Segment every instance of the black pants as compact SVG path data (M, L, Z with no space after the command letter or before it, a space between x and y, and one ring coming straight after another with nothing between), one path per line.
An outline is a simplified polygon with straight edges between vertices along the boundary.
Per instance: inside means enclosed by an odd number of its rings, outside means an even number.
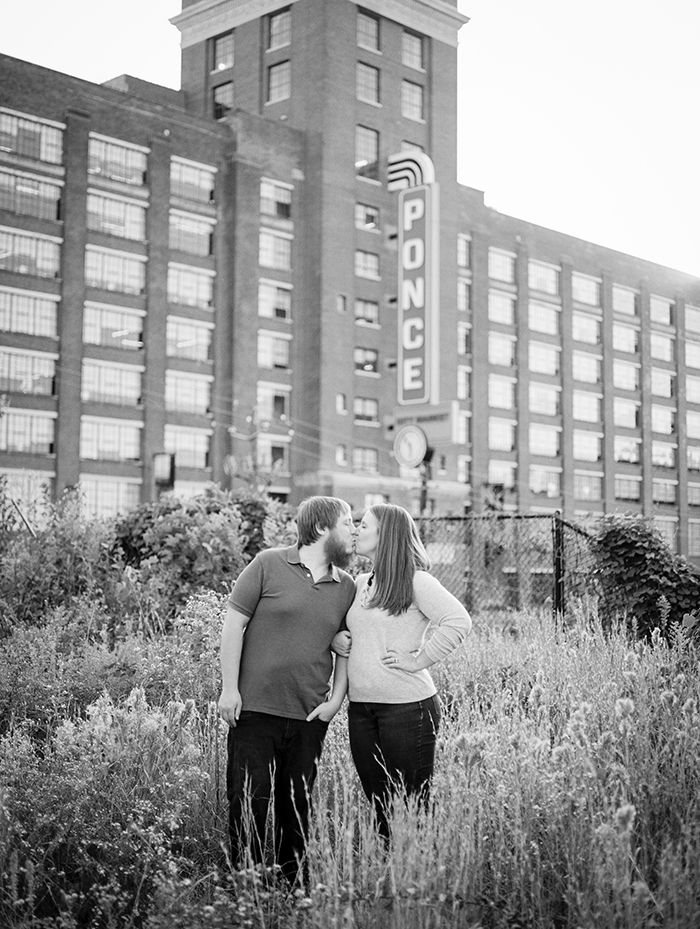
M243 866L247 849L255 863L265 864L266 826L271 800L274 796L274 859L290 882L297 878L299 866L303 859L308 832L309 796L317 774L317 768L328 724L317 719L310 722L243 710L236 726L230 727L228 738L227 792L229 803L229 828L233 864L237 867Z
M396 790L404 790L408 796L417 796L421 803L428 803L431 776L433 772L436 740L440 719L439 703L436 696L424 700L405 704L363 703L350 702L348 712L350 745L353 759L366 796L374 805L379 831L385 838L389 839L388 811Z

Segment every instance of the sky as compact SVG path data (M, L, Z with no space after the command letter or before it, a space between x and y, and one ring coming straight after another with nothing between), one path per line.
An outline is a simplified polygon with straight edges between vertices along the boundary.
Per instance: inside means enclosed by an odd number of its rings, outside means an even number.
M485 202L496 210L605 246L700 276L700 184L699 157L700 69L696 53L700 21L700 0L513 0L458 0L459 10L471 19L460 33L458 56L458 180L485 192ZM180 0L22 0L3 10L0 52L98 83L124 73L179 89L179 32L168 20L182 9Z

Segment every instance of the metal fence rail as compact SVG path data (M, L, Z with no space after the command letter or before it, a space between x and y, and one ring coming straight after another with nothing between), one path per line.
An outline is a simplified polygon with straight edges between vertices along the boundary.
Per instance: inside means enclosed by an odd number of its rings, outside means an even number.
M473 614L549 606L558 613L566 615L578 598L596 596L592 573L594 562L590 532L565 520L559 515L490 513L482 516L448 517L423 517L416 522L432 563L432 572Z

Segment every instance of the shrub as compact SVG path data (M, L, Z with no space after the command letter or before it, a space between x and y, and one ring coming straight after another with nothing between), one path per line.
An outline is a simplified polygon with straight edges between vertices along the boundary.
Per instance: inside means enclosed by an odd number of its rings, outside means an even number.
M628 623L633 624L641 636L648 636L656 626L667 635L673 625L683 623L684 617L695 609L700 601L700 572L685 560L671 552L661 533L646 521L635 516L606 516L600 521L593 545L596 558L595 577L599 583L601 594L601 615L608 625L617 617L627 616Z

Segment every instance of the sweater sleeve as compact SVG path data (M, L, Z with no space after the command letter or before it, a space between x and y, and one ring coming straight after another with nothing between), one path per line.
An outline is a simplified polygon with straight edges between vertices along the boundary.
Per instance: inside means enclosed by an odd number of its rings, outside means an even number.
M433 626L433 631L423 647L424 652L434 662L442 660L463 643L471 631L472 625L470 615L460 601L444 588L438 580L426 572L417 571L414 577L414 601L416 605Z

